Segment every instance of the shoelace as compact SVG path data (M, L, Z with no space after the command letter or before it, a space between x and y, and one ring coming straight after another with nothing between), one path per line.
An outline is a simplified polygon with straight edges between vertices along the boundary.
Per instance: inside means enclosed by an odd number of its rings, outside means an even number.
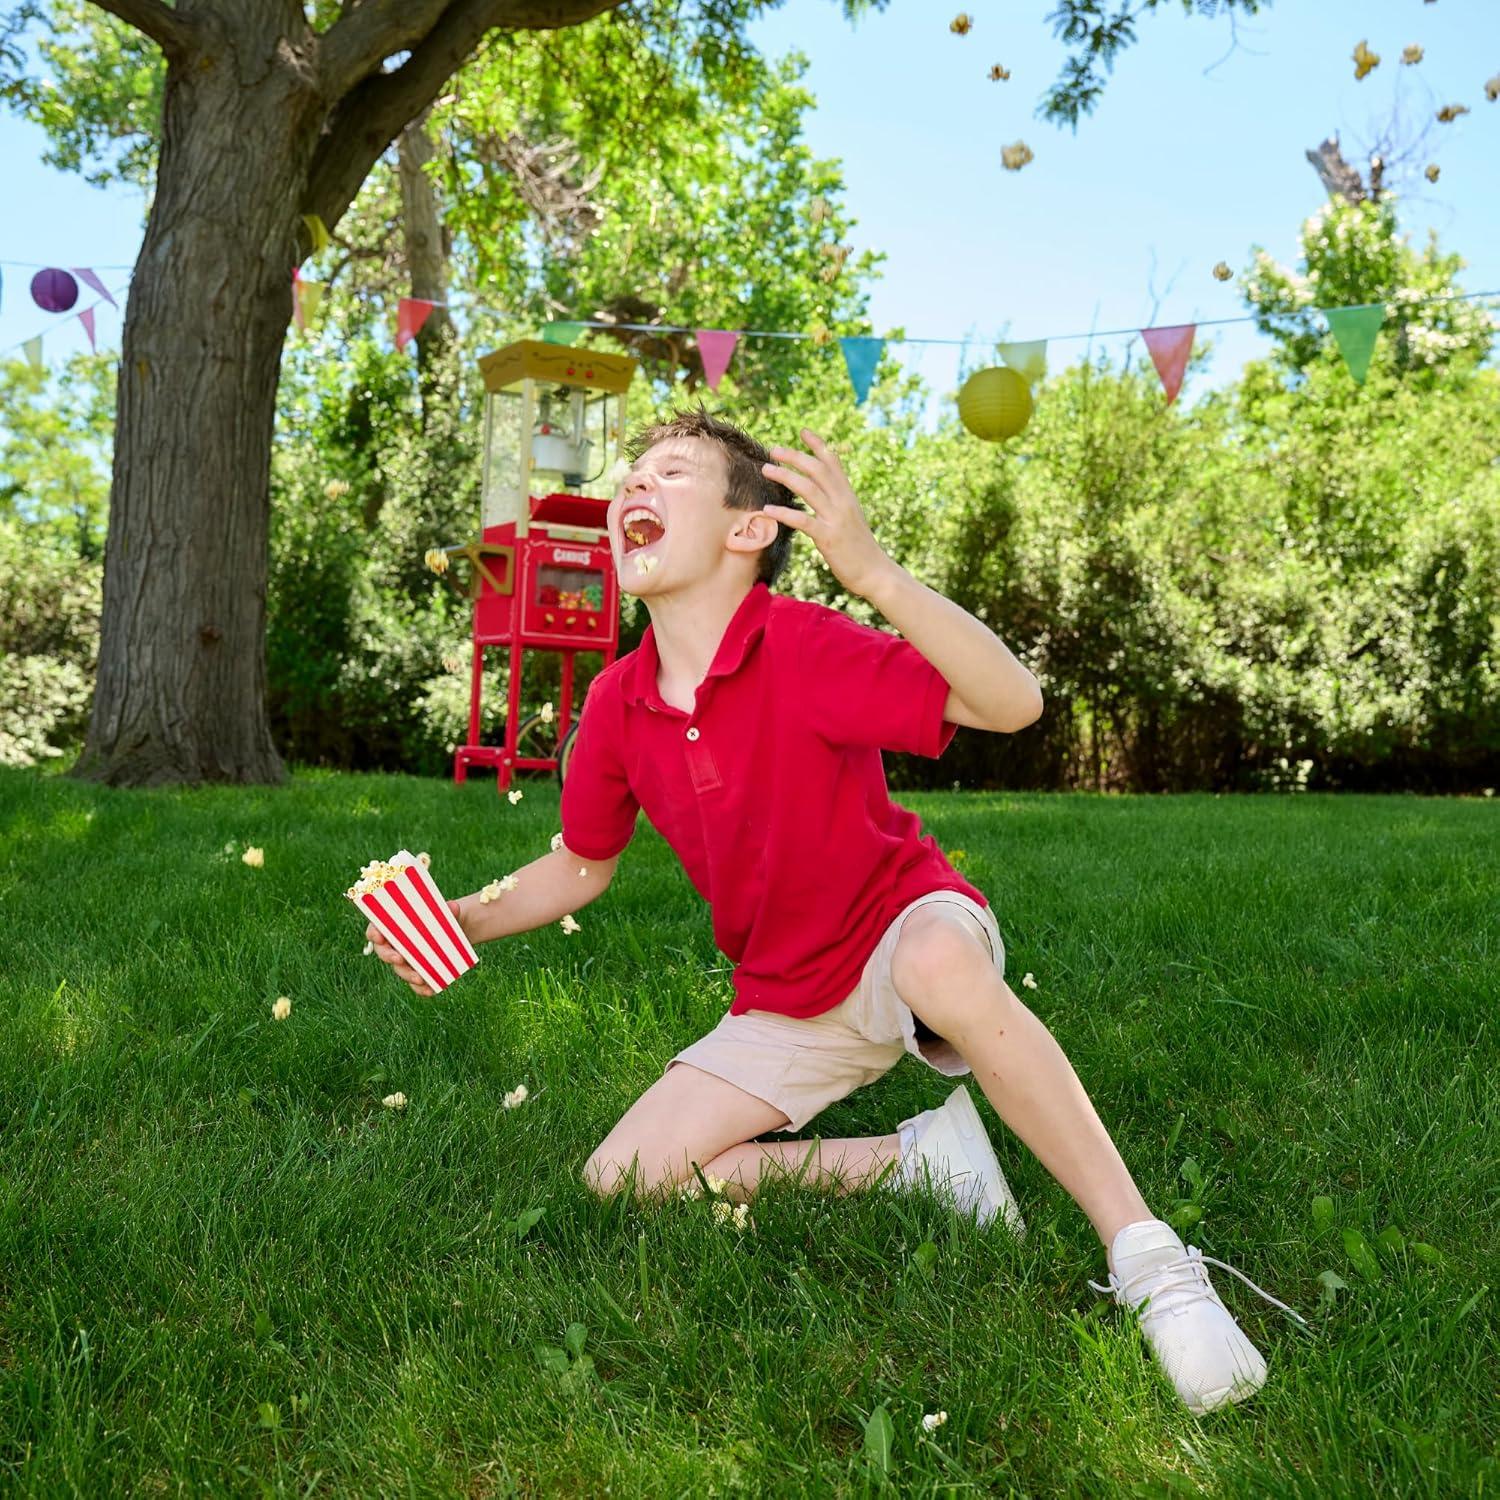
M1139 1299L1137 1293L1143 1282L1160 1279L1160 1283L1151 1294L1150 1310L1163 1311L1187 1305L1203 1296L1218 1301L1205 1270L1206 1263L1218 1266L1244 1281L1253 1291L1306 1326L1306 1320L1293 1309L1264 1291L1240 1271L1217 1258L1204 1256L1200 1248L1188 1245L1185 1256L1161 1266L1146 1267L1127 1282L1122 1282L1112 1271L1105 1286L1089 1280L1090 1287L1101 1293L1114 1293L1133 1306Z

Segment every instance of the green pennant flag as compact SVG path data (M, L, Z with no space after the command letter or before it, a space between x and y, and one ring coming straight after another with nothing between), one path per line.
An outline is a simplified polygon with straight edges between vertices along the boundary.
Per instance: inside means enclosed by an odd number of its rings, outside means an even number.
M575 321L554 321L546 324L542 330L542 340L548 343L562 345L572 345L585 328L584 323Z
M1347 367L1355 381L1362 384L1367 373L1377 335L1383 321L1385 309L1383 304L1323 310Z

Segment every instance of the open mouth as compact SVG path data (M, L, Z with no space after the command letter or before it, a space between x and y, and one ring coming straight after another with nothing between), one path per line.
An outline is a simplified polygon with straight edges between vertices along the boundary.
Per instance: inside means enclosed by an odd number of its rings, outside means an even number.
M622 519L622 550L625 555L650 547L662 539L665 533L662 525L655 513L643 508L636 508L626 512Z

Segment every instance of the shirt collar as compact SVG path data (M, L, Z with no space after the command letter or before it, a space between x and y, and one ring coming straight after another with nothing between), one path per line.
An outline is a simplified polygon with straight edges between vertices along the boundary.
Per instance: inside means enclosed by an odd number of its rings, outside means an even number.
M738 669L751 647L763 632L771 598L770 588L763 580L756 580L727 625L705 679L732 673ZM653 624L648 626L635 652L636 661L633 672L627 674L623 682L624 696L635 705L661 701L657 689L659 662Z

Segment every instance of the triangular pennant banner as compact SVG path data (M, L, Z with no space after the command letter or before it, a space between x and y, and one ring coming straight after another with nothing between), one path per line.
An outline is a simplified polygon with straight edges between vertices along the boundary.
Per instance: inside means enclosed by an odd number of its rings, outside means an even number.
M325 288L324 284L308 281L298 276L294 286L294 315L299 329L305 333L316 316Z
M1357 383L1363 383L1367 373L1376 339L1384 317L1384 304L1326 309L1325 314L1347 367Z
M78 277L113 306L118 306L114 298L102 281L92 269L81 267L73 267L73 274Z
M855 392L857 405L863 404L867 396L886 343L883 338L867 337L845 337L840 339L850 380Z
M705 377L711 390L716 393L731 360L739 339L739 333L719 330L699 329L696 333L697 348L702 361Z
M78 316L88 336L92 352L97 352L94 308L90 307L81 311Z
M0 273L0 307L3 307L3 273Z
M312 255L320 254L331 242L330 232L318 214L306 214L301 217L312 241Z
M1191 350L1196 324L1151 328L1139 330L1149 350L1166 392L1168 405L1177 398Z
M39 372L43 369L42 346L42 336L37 336L24 342L23 348L29 364L33 371Z
M998 345L998 352L1004 364L1018 373L1031 385L1045 378L1047 339L1030 341L1002 343Z
M428 299L403 298L399 300L396 339L396 348L401 351L420 332L436 304Z
M569 321L555 321L545 324L542 330L542 341L549 343L563 345L572 345L583 330L585 325L581 322Z

